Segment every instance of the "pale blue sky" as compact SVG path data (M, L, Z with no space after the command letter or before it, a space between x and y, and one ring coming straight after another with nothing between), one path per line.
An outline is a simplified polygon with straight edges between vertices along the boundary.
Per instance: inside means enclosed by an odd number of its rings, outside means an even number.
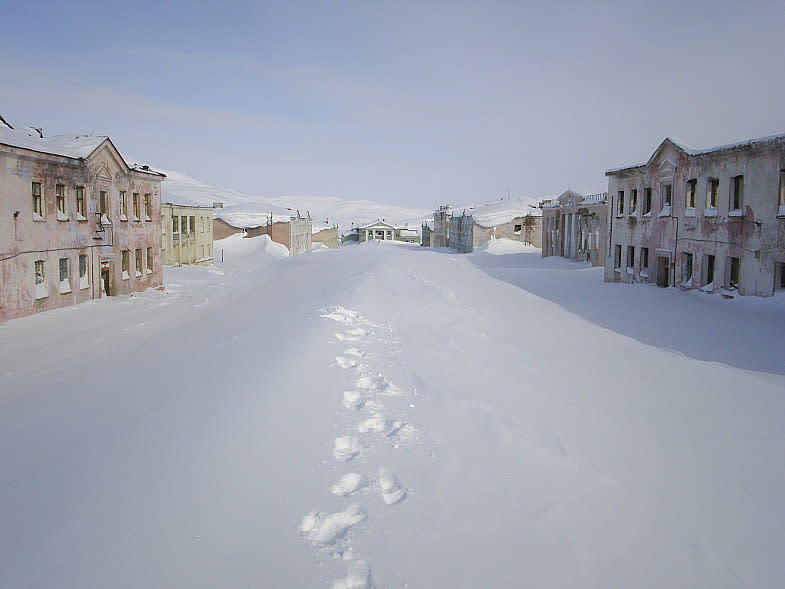
M673 134L700 148L785 131L785 4L781 2L401 2L344 0L329 2L222 2L209 7L189 2L16 2L5 5L0 24L0 113L13 123L42 125L46 134L85 130L110 135L121 151L162 167L179 170L212 184L265 195L330 195L429 208L441 202L466 203L505 195L555 194L568 187L589 191L605 190L604 169L645 160L663 137Z

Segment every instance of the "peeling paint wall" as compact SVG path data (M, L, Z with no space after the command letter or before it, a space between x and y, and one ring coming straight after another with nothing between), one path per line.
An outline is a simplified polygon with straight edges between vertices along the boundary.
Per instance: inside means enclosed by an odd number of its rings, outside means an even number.
M702 288L708 292L723 291L728 294L771 296L775 289L775 276L780 264L785 263L785 217L778 215L781 170L785 169L785 143L780 139L706 152L695 155L686 153L669 141L664 142L647 165L609 173L609 213L611 224L604 280L620 282L661 282L687 289ZM733 179L743 175L741 207L735 210L732 205ZM731 258L738 258L738 282L730 285ZM672 185L672 201L670 209L664 205L663 185ZM642 210L646 187L651 189L652 210L646 213ZM716 207L709 206L712 178L717 180ZM638 205L634 211L629 210L630 190L638 190ZM696 181L694 208L688 197L691 179ZM648 273L642 263L641 248L648 248L649 264ZM713 255L714 277L710 280L711 257ZM628 255L629 246L634 247L632 261ZM622 212L618 209L621 199L626 202Z
M160 257L160 191L161 177L129 170L110 142L106 141L84 161L0 145L0 321L65 306L104 296L102 292L101 270L106 269L110 294L126 294L162 284ZM150 216L135 223L121 221L119 196L122 190L130 201L132 194L149 195ZM32 189L33 182L40 183L42 215L34 215ZM108 209L102 219L97 214L100 191L106 192ZM77 212L77 188L84 188L84 216ZM57 186L63 187L64 211L58 211ZM129 269L124 275L121 266L123 250L128 251ZM136 273L136 250L142 259L142 273ZM66 278L60 281L60 260L65 260ZM152 269L147 268L147 248L151 248ZM80 256L84 256L85 275L80 277ZM36 277L36 262L42 262L43 274Z
M607 198L602 195L591 195L587 197L568 190L557 199L543 204L542 237L542 257L559 256L579 262L589 262L594 266L601 266L605 264L606 256L608 223L607 218Z

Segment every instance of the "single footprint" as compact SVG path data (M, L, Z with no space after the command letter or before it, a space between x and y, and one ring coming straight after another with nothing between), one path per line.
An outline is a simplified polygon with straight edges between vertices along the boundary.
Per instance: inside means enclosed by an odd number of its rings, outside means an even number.
M312 511L301 520L300 531L314 546L327 546L344 536L351 527L363 521L367 516L359 504L351 504L344 511L332 513Z
M355 320L359 317L359 313L340 306L331 308L329 312L321 315L320 317L334 320L348 325L353 324Z
M333 454L335 458L338 462L346 462L350 461L360 453L361 447L359 441L356 437L348 436L342 436L335 439L334 443Z
M357 358L361 358L366 356L366 352L362 351L355 347L351 347L344 350L344 354L348 356L356 357Z
M382 498L387 505L392 505L400 502L407 496L408 489L399 483L395 474L387 468L381 468L379 474L379 482L382 492Z
M364 401L362 397L360 392L356 391L343 391L343 399L342 403L344 407L348 409L355 410L359 409L364 406Z
M345 368L353 368L357 366L357 360L356 360L342 356L336 356L336 362L340 367Z
M364 375L359 378L355 384L358 388L366 390L371 393L391 396L400 394L400 390L382 374L378 374L376 375Z
M363 560L358 560L349 564L346 578L335 580L332 585L332 589L372 589L371 574L369 566Z
M361 422L357 426L357 431L361 433L375 432L380 433L385 432L390 426L390 422L384 416L379 413L374 413L371 417Z
M338 482L331 487L331 491L334 495L342 497L348 496L357 491L365 487L367 484L363 476L358 473L349 473L341 478Z

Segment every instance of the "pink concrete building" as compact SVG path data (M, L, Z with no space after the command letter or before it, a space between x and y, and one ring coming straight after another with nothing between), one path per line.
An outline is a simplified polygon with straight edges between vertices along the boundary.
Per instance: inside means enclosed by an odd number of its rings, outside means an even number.
M162 284L160 203L162 174L143 166L128 165L108 137L66 135L45 138L38 129L14 129L0 117L0 321L11 319L100 297L137 292Z

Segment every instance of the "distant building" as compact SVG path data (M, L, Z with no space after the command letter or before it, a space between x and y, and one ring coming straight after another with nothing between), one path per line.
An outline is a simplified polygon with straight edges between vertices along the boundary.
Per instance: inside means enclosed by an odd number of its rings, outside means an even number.
M432 231L427 223L423 222L421 229L421 246L426 247L431 247L431 242Z
M161 257L163 265L176 266L194 264L210 264L214 262L213 251L213 207L179 205L171 203L161 203L161 210L162 242Z
M555 199L541 202L543 219L542 244L542 257L559 256L580 262L589 261L594 266L604 265L607 242L607 193L596 194L585 196L569 190Z
M420 243L420 234L418 230L410 228L406 225L402 227L396 227L394 233L395 239L399 241L410 243Z
M212 225L213 225L213 240L219 240L224 239L232 235L239 233L244 233L246 229L232 225L223 219L218 217L214 217Z
M542 222L541 211L535 207L519 207L501 212L495 211L491 214L477 214L463 210L459 216L450 205L444 205L435 211L433 217L434 229L432 237L433 247L449 247L461 253L471 253L476 248L492 239L506 238L536 247L541 247Z
M250 227L246 229L246 237L254 237L262 235L269 235L272 240L287 247L290 257L304 253L310 253L312 242L312 219L308 213L304 218L297 210L296 215L287 218L289 220L275 219L271 214L267 223L256 227Z
M321 229L315 227L312 236L312 243L320 243L329 248L337 248L339 244L339 237L337 225L322 227Z
M433 223L434 227L431 241L433 247L449 247L450 224L450 220L452 216L452 204L446 204L439 207L433 214Z
M383 221L378 220L374 222L357 228L359 242L365 242L371 240L395 240L395 227Z
M693 149L674 139L667 138L657 148L647 162L607 172L610 216L609 244L605 266L605 280L611 282L655 282L659 285L721 293L727 296L740 295L771 296L776 290L785 288L785 134L704 150Z
M106 296L136 292L163 284L160 257L161 222L160 215L161 180L166 176L145 166L127 164L108 137L75 135L44 137L40 129L15 129L0 117L0 201L5 212L0 218L0 320L6 320Z

